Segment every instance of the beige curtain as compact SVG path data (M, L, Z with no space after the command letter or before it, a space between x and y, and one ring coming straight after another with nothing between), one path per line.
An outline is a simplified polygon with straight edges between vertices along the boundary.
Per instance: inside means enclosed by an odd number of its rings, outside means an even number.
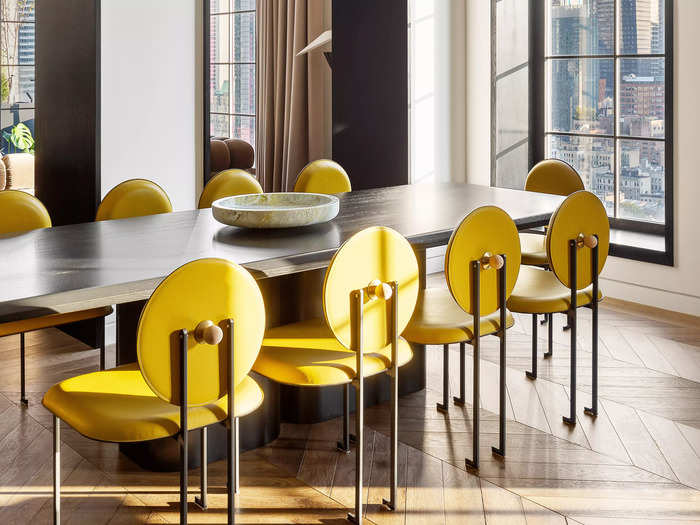
M313 157L323 151L326 113L323 109L324 84L330 73L322 71L322 67L328 68L321 54L297 57L296 54L324 29L324 9L327 2L320 0L257 0L258 47L256 140L257 144L257 174L265 191L288 191L292 189L298 173Z

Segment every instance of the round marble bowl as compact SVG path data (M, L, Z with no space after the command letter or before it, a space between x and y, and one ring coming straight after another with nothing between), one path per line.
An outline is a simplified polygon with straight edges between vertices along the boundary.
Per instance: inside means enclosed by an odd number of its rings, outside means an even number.
M213 216L217 221L228 225L249 228L287 228L303 226L326 222L331 220L339 214L339 199L332 195L309 193L263 193L226 197L215 201L212 205Z

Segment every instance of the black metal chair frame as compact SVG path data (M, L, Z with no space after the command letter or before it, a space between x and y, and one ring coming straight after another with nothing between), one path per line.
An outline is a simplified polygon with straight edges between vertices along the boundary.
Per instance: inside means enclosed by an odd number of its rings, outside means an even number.
M235 495L239 489L239 434L238 417L235 417L234 405L234 320L226 319L228 342L228 414L226 420L228 444L227 467L228 525L235 525ZM188 507L187 501L188 485L188 397L187 389L188 379L187 369L188 359L188 331L183 329L178 332L180 347L180 430L178 434L180 463L180 524L187 525ZM54 414L53 423L53 452L54 458L53 469L54 525L60 524L60 495L61 491L60 474L60 418ZM208 477L207 450L207 427L202 427L200 448L201 458L200 497L195 497L195 504L206 511L207 507Z
M567 316L570 335L570 416L563 416L563 421L567 424L572 426L576 424L577 328L577 277L578 273L577 264L577 252L580 242L576 239L569 239L569 278L570 300L569 309L564 312ZM598 302L599 284L598 265L599 249L597 243L591 250L592 292L592 301L585 306L592 310L592 402L591 407L585 407L584 411L588 416L596 417L598 413ZM533 380L537 378L537 314L533 314L533 320L532 371L526 371L526 376ZM550 318L550 356L552 343L551 336L552 332L551 317Z

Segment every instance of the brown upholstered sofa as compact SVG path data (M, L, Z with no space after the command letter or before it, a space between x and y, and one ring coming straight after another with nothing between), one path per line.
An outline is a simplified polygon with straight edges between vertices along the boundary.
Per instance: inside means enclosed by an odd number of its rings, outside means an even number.
M34 193L34 155L27 153L14 153L3 156L0 166L0 190L21 190Z
M228 169L243 169L252 173L256 172L253 167L254 163L254 151L252 146L248 143L240 139L224 138L212 138L210 144L210 158L211 172L214 173Z

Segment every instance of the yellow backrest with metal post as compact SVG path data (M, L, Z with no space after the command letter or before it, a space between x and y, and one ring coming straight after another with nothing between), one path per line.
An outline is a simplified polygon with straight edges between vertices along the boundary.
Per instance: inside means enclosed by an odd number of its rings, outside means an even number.
M520 266L520 247L517 228L506 212L494 206L484 206L473 211L464 218L453 233L446 250L445 273L447 288L421 289L414 314L403 335L408 341L428 345L443 345L443 400L437 407L439 411L447 413L449 406L449 345L460 343L460 396L453 399L457 406L465 405L465 343L473 346L473 407L479 407L480 359L480 336L495 335L500 338L500 396L499 447L493 447L494 455L505 456L505 372L506 329L513 325L512 315L506 310L506 302L515 284ZM473 426L473 458L465 460L466 466L475 469L479 467L479 410L475 408Z
M606 261L609 245L609 222L604 206L597 196L587 191L577 191L566 198L552 216L546 233L545 244L550 271L530 266L523 267L513 292L508 302L508 308L515 312L532 314L533 330L532 370L525 373L533 380L537 378L537 356L536 331L538 314L567 313L571 332L571 357L570 415L564 418L565 423L575 425L576 400L577 308L588 305L592 310L592 405L585 411L590 415L597 416L598 303L602 298L597 281Z
M333 194L342 193L351 191L351 183L347 173L340 164L334 161L326 159L321 159L308 163L302 170L298 176L294 188L294 192Z
M244 170L240 169L229 169L220 172L210 179L206 185L200 197L198 204L198 209L209 208L215 200L226 197L245 194L251 194L262 193L263 190L259 183L254 177Z
M544 193L565 196L584 189L584 184L579 174L571 165L558 159L546 159L536 164L529 172L525 184L525 191ZM545 267L547 263L547 257L544 245L544 235L537 233L521 233L520 238L522 253L522 264Z
M364 378L385 372L391 376L391 479L390 498L384 502L391 510L395 509L397 493L398 399L398 368L411 360L412 354L409 344L399 336L413 314L419 287L418 264L411 245L397 231L382 227L372 227L359 232L345 242L333 257L326 272L322 294L324 317L273 328L267 331L260 354L253 368L258 373L280 383L305 387L344 385L343 438L339 445L340 451L349 452L349 385L355 385L356 413L355 418L357 447L355 489L355 512L352 519L359 523L362 519Z
M98 208L95 221L130 218L172 212L172 205L166 192L158 185L150 180L142 179L132 179L123 182L112 188L104 198Z
M54 416L54 523L60 523L60 423L61 419L87 438L116 443L135 442L178 436L180 448L180 523L187 523L188 430L200 429L202 445L207 443L207 426L226 420L228 430L228 524L234 521L234 495L238 488L238 418L250 413L259 407L263 400L262 390L248 374L257 356L263 336L265 314L262 296L256 282L246 270L232 262L220 259L201 259L186 264L173 272L154 291L142 312L137 331L137 363L117 367L113 369L75 377L54 385L44 396L43 404ZM207 507L207 469L206 446L202 446L202 468L200 496L194 500L202 509Z
M16 234L21 235L34 230L51 227L52 223L48 212L39 199L25 192L13 190L0 191L0 235ZM0 337L20 334L20 399L22 404L27 405L25 370L25 333L45 328L55 327L74 322L103 317L112 313L112 308L108 306L75 312L49 314L44 316L8 322L0 324ZM104 369L105 352L104 341L100 342L100 369Z

